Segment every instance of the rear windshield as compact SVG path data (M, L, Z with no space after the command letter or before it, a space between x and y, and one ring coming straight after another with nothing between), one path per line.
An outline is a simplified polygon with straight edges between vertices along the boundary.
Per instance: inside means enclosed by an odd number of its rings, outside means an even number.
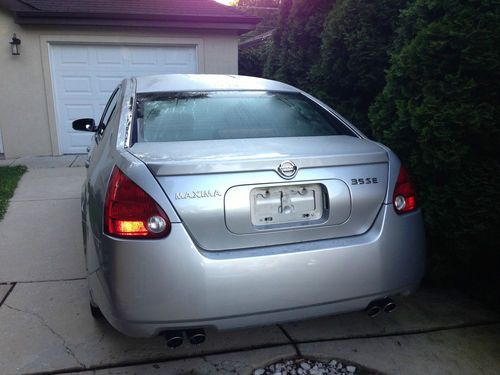
M340 121L321 107L300 93L292 93L257 91L217 91L213 92L154 93L138 95L135 118L135 141L140 142L162 142L231 139L244 138L323 136L353 134Z

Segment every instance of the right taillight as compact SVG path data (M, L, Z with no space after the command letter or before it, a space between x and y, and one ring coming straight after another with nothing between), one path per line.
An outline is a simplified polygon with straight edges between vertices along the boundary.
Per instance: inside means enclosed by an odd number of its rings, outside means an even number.
M393 199L393 203L396 213L401 214L405 213L410 212L416 209L416 205L415 190L413 185L411 182L407 172L405 168L401 165L399 173L394 191Z
M171 224L167 216L160 206L142 189L130 179L119 169L115 166L109 181L105 204L104 217L104 229L105 233L115 237L141 239L159 238L166 237L170 232L171 228Z

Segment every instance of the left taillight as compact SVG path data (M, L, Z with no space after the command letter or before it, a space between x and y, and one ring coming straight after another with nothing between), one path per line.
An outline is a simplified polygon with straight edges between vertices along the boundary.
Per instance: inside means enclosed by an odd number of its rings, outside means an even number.
M415 189L404 166L401 165L398 176L394 191L393 198L393 203L396 213L401 214L413 211L417 208L416 201L416 196Z
M168 217L159 205L142 189L130 179L118 168L114 167L109 182L106 197L104 215L104 229L105 233L114 237L139 239L162 238L167 236L170 232L171 228L171 224Z

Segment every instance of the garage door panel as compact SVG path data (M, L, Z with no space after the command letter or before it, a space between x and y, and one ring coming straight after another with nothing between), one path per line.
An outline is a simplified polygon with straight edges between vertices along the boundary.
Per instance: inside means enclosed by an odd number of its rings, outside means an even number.
M194 46L131 46L97 45L50 45L50 63L55 106L56 122L60 148L63 153L85 153L92 135L82 132L75 132L72 128L72 121L78 118L93 118L98 121L109 97L115 88L123 78L153 74L172 73L197 73L197 61L196 50Z
M88 49L84 47L78 46L67 46L58 53L56 57L59 61L58 61L60 65L70 65L74 67L76 65L82 66L83 64L88 66L90 61L90 57Z
M153 65L151 66L158 65L158 52L156 49L136 47L136 48L130 51L130 63L132 66Z
M92 87L91 78L87 76L62 76L62 88L65 95L86 94L91 95L92 91Z
M94 79L96 80L98 93L107 96L105 97L109 97L119 83L120 83L123 78L123 76L118 76L114 75L116 76L98 76Z
M104 48L99 48L95 49L96 60L96 64L100 66L112 65L114 66L119 65L123 65L125 61L124 57L125 53L124 49L120 47L106 47Z
M68 105L65 105L66 118L71 122L77 119L84 118L93 118L95 114L94 107L95 106L89 105L79 105L72 104Z
M81 134L74 132L76 133L73 133L69 134L70 145L67 153L80 153L79 150L88 148L86 147L91 143L92 134L90 133L85 134L87 133L80 132Z

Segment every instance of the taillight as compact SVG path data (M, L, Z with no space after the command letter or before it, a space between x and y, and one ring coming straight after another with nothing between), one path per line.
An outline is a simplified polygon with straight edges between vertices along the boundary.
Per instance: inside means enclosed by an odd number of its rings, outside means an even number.
M130 238L159 238L167 236L170 232L171 228L171 224L167 216L158 204L143 190L131 180L119 169L116 166L113 170L109 183L106 197L104 215L104 227L105 233L115 237Z
M410 180L407 172L405 168L401 165L394 192L393 199L393 203L396 213L401 214L409 212L415 210L416 208L415 190L413 185Z

